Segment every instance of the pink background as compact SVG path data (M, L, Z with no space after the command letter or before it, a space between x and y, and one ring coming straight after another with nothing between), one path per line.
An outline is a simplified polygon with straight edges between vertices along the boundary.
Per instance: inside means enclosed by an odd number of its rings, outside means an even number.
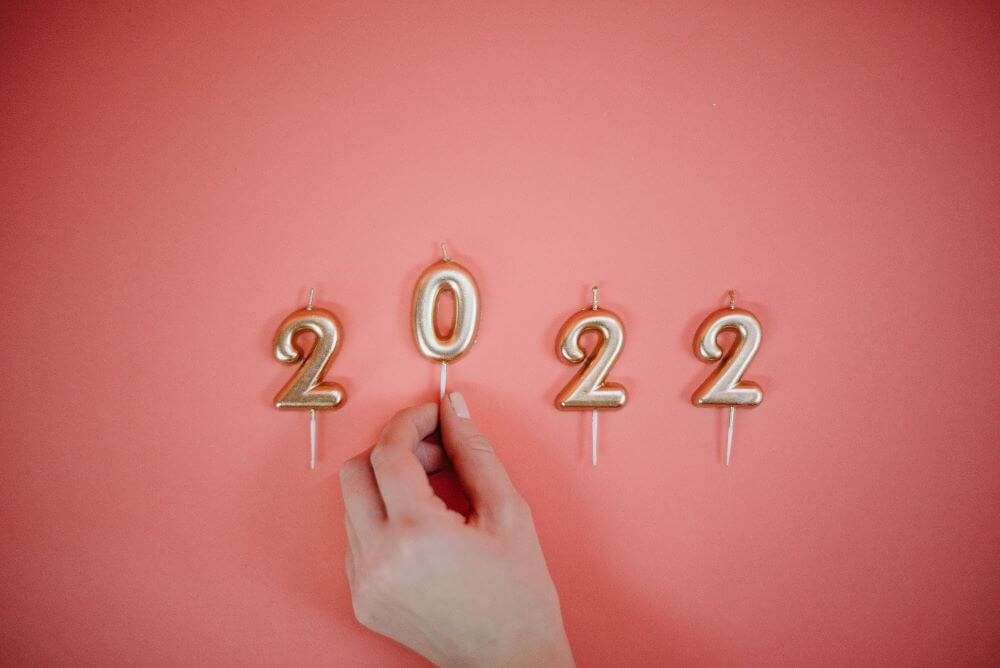
M754 9L574 3L498 8L434 2L330 7L321 2L292 8L242 5L4 6L0 16L0 172L2 176L2 539L0 649L4 663L285 664L416 665L422 660L354 622L342 565L345 546L337 473L340 462L368 444L394 409L436 396L437 369L417 354L407 320L413 282L444 240L480 281L483 313L479 342L451 374L531 504L581 665L987 663L998 655L1000 466L997 351L1000 142L999 12L985 3L883 3L867 8L763 4ZM555 411L552 398L573 372L553 354L557 326L586 301L593 281L628 326L625 350L611 377L629 387L630 404L602 421L601 464L589 465L588 415ZM307 471L307 415L277 412L269 402L292 371L272 360L270 338L284 315L303 304L310 285L343 322L346 339L328 377L349 389L344 410L321 416L321 467ZM763 406L737 415L734 465L719 464L725 412L691 407L689 393L712 370L691 354L692 332L732 286L765 326L762 348L747 376L765 387Z

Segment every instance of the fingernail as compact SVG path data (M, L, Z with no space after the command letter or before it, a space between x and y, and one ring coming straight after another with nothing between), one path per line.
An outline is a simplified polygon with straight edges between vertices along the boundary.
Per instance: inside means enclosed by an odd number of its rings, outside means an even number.
M462 418L469 418L470 414L467 403L461 393L457 392L451 392L449 395L449 400L456 415Z

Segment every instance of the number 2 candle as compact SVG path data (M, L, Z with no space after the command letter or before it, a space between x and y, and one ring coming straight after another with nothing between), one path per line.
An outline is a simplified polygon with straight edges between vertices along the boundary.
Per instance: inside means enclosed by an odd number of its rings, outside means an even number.
M592 410L592 464L597 465L597 445L598 409L619 409L625 405L627 398L626 389L620 384L607 382L608 373L621 352L624 342L624 326L621 320L615 313L598 307L598 288L594 286L591 308L574 313L562 326L557 336L556 345L557 356L564 362L583 365L578 373L556 397L556 407L562 410ZM579 344L580 338L588 329L596 332L601 339L594 352L587 356Z
M323 381L323 377L330 365L342 338L342 329L335 315L327 309L313 308L314 289L311 288L307 306L292 313L279 325L273 343L274 353L277 360L285 364L293 364L302 359L301 366L274 398L276 409L310 410L310 469L316 469L316 409L338 409L346 400L346 392L340 384ZM297 344L297 335L307 331L315 334L315 342L309 354L303 359L304 352Z
M741 379L760 346L762 332L760 323L751 312L736 307L735 291L729 290L729 307L717 310L707 316L698 329L694 339L694 352L699 359L707 363L718 362L718 368L697 388L692 397L692 402L697 406L729 406L729 421L727 433L726 462L728 467L732 453L732 443L735 408L751 408L760 404L763 399L763 390L757 383ZM716 339L725 330L733 330L737 335L737 340L729 351L724 354Z

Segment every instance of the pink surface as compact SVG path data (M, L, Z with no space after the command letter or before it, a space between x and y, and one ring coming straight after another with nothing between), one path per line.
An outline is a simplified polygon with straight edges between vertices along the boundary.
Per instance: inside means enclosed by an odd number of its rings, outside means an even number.
M133 3L116 9L46 6L0 9L0 172L2 176L2 538L0 652L4 663L215 665L416 665L420 659L354 622L342 565L345 542L336 470L342 460L369 444L394 408L435 397L438 369L417 355L408 321L412 285L443 239L480 282L483 316L478 344L450 373L530 500L580 665L982 663L997 661L1000 596L998 330L1000 60L997 10L965 3L859 8L766 4L755 10L558 5L501 9L461 4L291 8ZM345 341L328 377L349 390L345 409L321 416L321 468L307 471L307 416L275 411L269 401L291 372L271 358L270 340L280 319L303 303L310 285L345 325ZM612 376L631 392L628 407L601 422L601 464L589 465L589 415L557 412L551 401L573 371L554 356L554 333L571 311L586 305L593 281L627 325L626 346ZM765 387L764 404L737 416L734 465L719 465L725 412L691 407L689 394L711 370L690 352L694 329L731 286L764 323L763 345L747 376Z

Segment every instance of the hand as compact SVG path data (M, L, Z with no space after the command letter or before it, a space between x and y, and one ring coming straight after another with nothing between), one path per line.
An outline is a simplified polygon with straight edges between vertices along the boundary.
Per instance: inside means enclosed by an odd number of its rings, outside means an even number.
M557 593L545 564L529 508L515 488L489 442L472 422L464 397L455 391L437 405L430 403L402 410L386 425L374 447L344 463L340 475L346 511L345 522L349 545L346 567L356 617L362 624L407 646L440 666L573 666L573 660L563 626ZM446 453L472 506L468 519L446 507L430 486L426 472L443 468ZM424 440L439 426L445 451Z

